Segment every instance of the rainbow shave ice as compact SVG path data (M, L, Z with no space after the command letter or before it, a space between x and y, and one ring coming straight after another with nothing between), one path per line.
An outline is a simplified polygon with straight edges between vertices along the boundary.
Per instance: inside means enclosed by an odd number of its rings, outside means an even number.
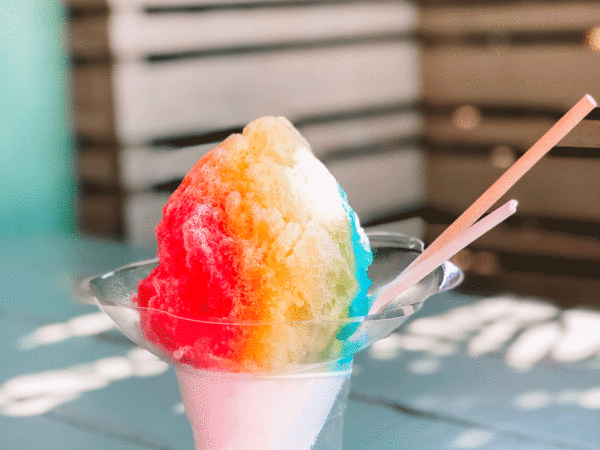
M196 163L164 207L162 220L156 228L159 264L146 279L141 281L134 302L141 308L141 325L146 337L177 361L199 368L221 371L244 371L285 370L291 366L318 359L316 355L335 354L343 350L344 330L335 327L323 328L315 335L301 332L292 326L285 329L259 325L305 321L339 320L366 315L371 305L366 293L370 283L366 271L373 259L368 240L338 183L321 162L313 155L307 142L285 118L265 117L248 124L242 134L232 135ZM227 327L228 323L258 325L245 327ZM178 318L190 319L184 328ZM213 326L215 319L223 323L220 327Z

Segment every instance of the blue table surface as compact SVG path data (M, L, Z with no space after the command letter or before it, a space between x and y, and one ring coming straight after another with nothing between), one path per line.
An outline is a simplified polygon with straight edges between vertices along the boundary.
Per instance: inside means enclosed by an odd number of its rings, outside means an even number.
M520 298L508 295L486 298L444 293L429 298L424 308L389 337L356 356L351 391L344 424L344 449L600 449L600 312L577 310L563 311L542 300ZM136 449L192 450L193 437L183 409L174 371L165 363L131 343L119 333L94 305L76 300L77 285L83 279L134 261L153 257L151 250L77 236L52 235L0 240L0 448L12 450L47 449Z

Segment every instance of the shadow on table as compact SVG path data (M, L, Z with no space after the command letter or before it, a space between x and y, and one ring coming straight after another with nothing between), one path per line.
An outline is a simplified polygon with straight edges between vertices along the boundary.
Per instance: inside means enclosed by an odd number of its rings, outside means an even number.
M518 371L527 371L540 362L573 363L600 356L600 311L578 309L562 310L548 303L535 299L524 299L508 296L499 296L480 300L474 303L458 307L440 314L416 319L401 333L394 334L387 339L376 343L370 350L374 357L390 357L401 349L426 351L436 355L446 355L463 351L474 357L492 354L501 350L507 365ZM427 371L427 367L412 367L415 372Z

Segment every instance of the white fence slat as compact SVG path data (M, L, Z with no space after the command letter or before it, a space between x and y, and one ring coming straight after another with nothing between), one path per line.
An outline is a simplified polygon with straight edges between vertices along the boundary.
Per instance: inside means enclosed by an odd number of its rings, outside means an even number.
M334 38L408 32L416 27L416 8L409 3L375 3L369 4L351 4L298 7L213 11L209 13L146 14L142 12L115 12L109 16L109 39L112 53L117 60L133 60L142 58L148 55L202 50L217 48L261 45L295 41L315 41Z
M327 166L347 194L349 202L363 221L387 213L392 213L422 203L425 198L425 157L419 149L398 149L398 151L333 162Z
M420 90L417 45L412 43L385 43L352 47L324 48L306 51L246 55L233 58L219 58L184 60L158 64L127 62L115 66L113 78L117 135L125 145L134 145L146 142L154 138L239 126L263 115L284 115L291 119L327 112L416 100Z
M326 157L333 151L340 149L348 149L372 145L378 142L387 141L397 138L416 138L422 133L423 125L423 119L421 115L415 112L403 112L371 117L362 117L330 123L312 125L299 128L301 132L311 145L313 151L317 157L322 158Z
M155 228L162 218L162 208L168 201L170 194L160 193L145 192L128 195L124 201L124 210L123 219L125 227L125 238L131 243L144 246L156 246Z
M112 11L142 11L147 8L166 8L195 7L214 7L214 6L226 8L230 6L234 7L242 3L246 5L257 5L264 4L265 0L175 0L106 0ZM282 4L289 3L301 4L303 0L277 0L277 2ZM314 6L312 0L306 0L307 6ZM70 2L79 3L83 0L72 1Z
M128 191L137 191L149 188L155 185L173 180L182 179L185 175L202 156L214 148L217 144L211 143L202 145L189 147L175 150L143 147L126 148L122 150L119 156L120 177L121 185Z
M343 148L361 147L378 142L404 137L416 137L420 131L421 123L421 117L415 113L399 113L368 118L360 118L329 123L312 125L300 128L301 132L311 145L316 156L320 158L326 157L330 152ZM125 148L120 152L119 161L121 184L127 191L137 191L149 188L160 183L182 178L202 156L218 145L218 142L177 149L170 149L146 147L137 147Z

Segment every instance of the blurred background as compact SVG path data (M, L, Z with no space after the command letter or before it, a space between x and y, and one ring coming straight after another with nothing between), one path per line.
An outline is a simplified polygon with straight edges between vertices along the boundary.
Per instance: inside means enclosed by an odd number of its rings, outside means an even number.
M561 116L586 93L600 98L600 4L592 1L459 1L245 0L73 0L35 3L19 0L1 7L0 70L0 234L17 235L51 229L129 242L141 246L155 246L154 231L164 203L192 165L221 140L262 115L285 115L298 127L346 191L364 225L406 232L430 242L488 187ZM519 214L455 257L458 264L470 274L462 288L470 292L493 293L505 291L546 297L564 306L599 306L600 225L600 112L594 111L506 195L520 200Z
M130 342L87 294L85 278L156 254L154 232L163 204L195 162L231 133L262 115L285 115L299 128L347 193L364 226L416 235L429 243L586 93L600 100L600 3L596 0L412 0L0 0L0 393L0 447L14 449L190 449L192 437L173 371L168 364ZM398 330L354 358L352 388L343 440L349 448L415 448L420 449L599 448L600 388L600 109L595 110L513 187L506 197L520 200L519 212L454 258L468 274L459 291L437 295Z

